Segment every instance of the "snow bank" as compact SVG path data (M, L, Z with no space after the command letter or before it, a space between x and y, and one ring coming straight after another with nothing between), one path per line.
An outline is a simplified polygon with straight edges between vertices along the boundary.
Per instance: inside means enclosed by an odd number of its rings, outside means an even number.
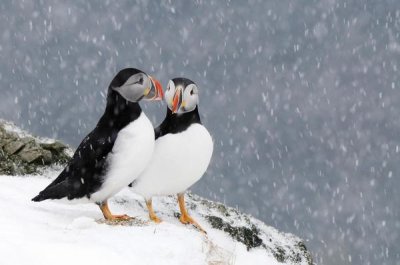
M279 243L284 252L288 247L298 243L299 239L289 234L282 234L254 219L261 232L260 237L264 238L265 246L247 249L246 245L234 239L227 233L211 227L204 216L220 216L233 225L246 225L246 218L249 222L251 217L243 215L234 216L229 220L222 215L235 210L229 208L219 211L215 203L190 195L187 202L192 214L208 232L207 237L191 226L182 225L176 217L178 210L175 197L155 198L153 203L157 213L163 221L161 224L149 223L143 199L126 189L117 194L110 202L110 207L114 213L126 213L137 218L133 221L118 225L109 225L104 222L100 211L95 204L70 204L57 201L31 202L30 199L57 175L58 171L48 171L46 175L22 177L0 176L0 208L4 214L0 221L0 247L3 265L24 264L111 264L268 264L309 264L307 257L301 254L301 262L288 258L285 263L278 262L272 251L273 245ZM267 240L266 235L271 236L271 240Z

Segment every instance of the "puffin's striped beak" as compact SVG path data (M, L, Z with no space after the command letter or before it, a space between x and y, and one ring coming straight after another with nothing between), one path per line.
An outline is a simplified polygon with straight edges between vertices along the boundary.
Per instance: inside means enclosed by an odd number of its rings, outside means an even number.
M151 88L149 88L145 95L145 99L150 100L162 100L164 96L161 83L156 79L150 76L149 77L151 81Z
M172 113L177 113L177 112L179 108L182 103L182 89L178 88L175 93L172 101Z

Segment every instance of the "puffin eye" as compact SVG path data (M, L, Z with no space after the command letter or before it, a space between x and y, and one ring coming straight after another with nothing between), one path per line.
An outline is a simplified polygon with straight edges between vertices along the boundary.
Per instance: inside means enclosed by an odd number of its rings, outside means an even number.
M190 86L190 94L191 96L198 93L198 91L196 85L192 84Z
M133 83L133 84L137 85L135 84L141 84L142 86L143 82L143 77L140 77L138 80Z

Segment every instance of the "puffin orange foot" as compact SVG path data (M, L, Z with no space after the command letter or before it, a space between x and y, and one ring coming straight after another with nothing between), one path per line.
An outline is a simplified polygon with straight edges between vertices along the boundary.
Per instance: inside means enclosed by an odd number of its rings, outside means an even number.
M125 214L121 215L113 215L110 210L108 206L108 205L107 201L105 201L99 205L100 208L102 212L105 219L111 221L125 221L133 219L133 217L131 217Z
M154 215L155 216L150 216L150 218L153 222L157 223L161 223L163 221L161 219Z
M199 223L194 220L191 216L187 215L181 215L181 217L179 219L182 224L190 224L197 228L200 231L205 234L207 234L207 233L199 224Z
M111 221L126 221L134 219L134 218L125 214L121 215L111 215L105 216L105 219Z

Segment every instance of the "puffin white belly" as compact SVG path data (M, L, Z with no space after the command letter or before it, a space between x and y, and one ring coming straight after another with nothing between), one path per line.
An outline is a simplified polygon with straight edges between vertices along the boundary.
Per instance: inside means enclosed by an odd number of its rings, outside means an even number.
M183 192L191 186L202 177L208 166L213 152L213 144L211 136L205 127L200 124L192 124L188 129L180 133L174 134L168 134L157 139L156 141L153 155L147 167L137 180L131 189L134 192L140 194L146 198L149 198L156 195L170 195Z
M101 202L109 198L134 181L143 171L149 162L154 150L155 141L154 130L152 125L143 111L138 118L129 124L119 132L114 144L112 151L107 158L108 169L104 177L104 181L100 189L91 195L90 200L96 202Z

